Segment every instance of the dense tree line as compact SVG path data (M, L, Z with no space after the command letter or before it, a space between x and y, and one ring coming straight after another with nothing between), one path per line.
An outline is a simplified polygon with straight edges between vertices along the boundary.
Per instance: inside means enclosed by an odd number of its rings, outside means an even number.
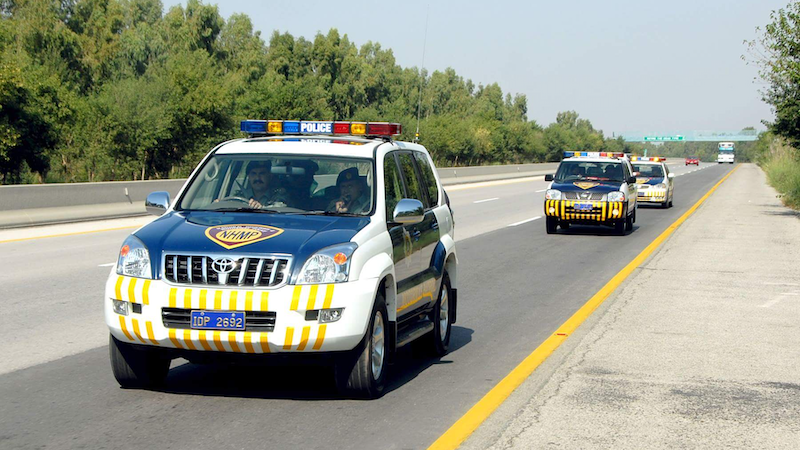
M247 15L236 14L225 20L214 6L193 0L164 12L160 0L0 0L0 183L166 178L185 175L215 143L239 136L238 121L245 118L396 121L404 124L404 140L413 140L421 88L420 138L441 165L466 165L557 160L564 149L619 150L625 145L619 140L608 139L575 112L560 113L553 124L543 127L527 118L528 104L524 95L505 94L497 84L480 85L462 78L452 69L430 73L415 67L403 68L396 63L392 51L370 41L359 47L335 29L310 39L274 32L265 43Z

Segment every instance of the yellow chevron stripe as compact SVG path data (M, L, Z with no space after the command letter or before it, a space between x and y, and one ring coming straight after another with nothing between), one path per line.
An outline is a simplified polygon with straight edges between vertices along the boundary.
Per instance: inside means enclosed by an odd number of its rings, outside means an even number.
M183 347L178 340L176 335L176 331L173 329L169 329L169 338L173 344L176 348L182 349Z
M219 310L223 309L222 308L222 291L219 290L215 291L214 305L214 309Z
M247 291L245 295L245 311L252 311L253 293L252 291Z
M238 291L231 291L229 301L229 309L232 310L237 310L237 306L238 306L237 302L238 296Z
M177 288L170 288L169 297L169 307L174 308L176 307L177 303L176 297L177 295Z
M115 291L116 299L119 300L123 300L121 291L123 282L124 281L124 277L120 275L118 275L118 277L117 281L115 285Z
M199 309L204 310L206 309L207 293L208 292L205 288L200 291L199 300Z
M210 351L212 350L211 346L209 345L206 333L208 333L204 330L199 331L199 340L201 345L205 350Z
M132 324L134 333L139 340L143 343L146 343L145 339L142 336L139 329L139 324L137 319L132 319Z
M143 285L142 296L144 305L149 305L149 292L151 281L152 280L145 280L144 284Z
M213 331L212 334L214 343L216 347L219 351L224 352L226 351L221 341L221 333L218 331Z
M298 285L299 286L295 286L290 307L290 310L295 311L298 309L299 301L302 287Z
M261 308L260 306L261 311L268 311L268 300L269 292L262 292L261 295Z
M121 329L125 335L129 340L133 341L135 340L128 330L127 327L124 316L119 316L120 325Z
M255 353L255 350L252 343L252 333L250 332L245 332L244 335L244 344L247 352L250 353Z
M191 303L192 293L191 289L188 288L184 290L184 308L187 309L191 309Z
M153 329L152 322L148 321L145 322L146 326L146 329L148 337L148 339L154 344L159 346L159 342L155 339Z
M263 353L270 353L270 349L268 341L268 334L266 333L261 333L259 339L260 339L260 343L262 350Z
M560 217L562 218L566 217L565 216L566 201L562 200L561 199L560 204L561 208L559 209L561 210Z
M316 299L318 288L318 284L317 286L316 284L311 286L307 303L306 308L306 310L313 310L315 306Z
M130 281L128 288L128 297L129 297L128 301L132 303L136 303L135 294L135 288L137 280L136 278L131 278Z
M317 335L316 340L313 346L313 350L319 350L321 347L323 343L325 336L326 329L327 325L323 324L319 326L318 334Z
M228 340L229 344L234 352L240 353L241 351L236 341L236 333L234 332L228 332Z
M330 284L328 285L327 285L323 304L322 308L327 309L331 307L332 300L334 292L334 284Z
M602 210L601 215L602 213L602 221L606 221L607 217L607 202L602 202L601 206Z
M297 349L299 351L303 351L305 348L308 342L310 333L310 326L303 327L303 328L301 336L301 339Z
M183 330L183 339L186 346L191 350L196 350L196 348L191 338L191 330Z
M283 347L284 350L290 350L292 347L293 333L294 329L291 327L287 327L286 331L284 344Z

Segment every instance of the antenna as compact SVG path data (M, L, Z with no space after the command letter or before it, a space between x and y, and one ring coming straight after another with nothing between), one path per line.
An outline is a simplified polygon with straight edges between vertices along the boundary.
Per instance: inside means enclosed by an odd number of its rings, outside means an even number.
M414 142L419 142L419 128L420 124L421 104L422 93L424 82L424 66L426 46L428 25L429 12L430 4L428 4L426 11L426 17L424 37L423 45L422 62L420 70L420 83L418 103L417 120Z

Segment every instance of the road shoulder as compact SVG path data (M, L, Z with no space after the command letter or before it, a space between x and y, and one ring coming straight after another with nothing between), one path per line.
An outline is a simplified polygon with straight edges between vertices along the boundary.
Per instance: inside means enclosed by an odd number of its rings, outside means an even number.
M705 202L637 272L582 325L464 444L461 448L671 448L675 447L792 448L800 439L800 318L800 222L795 213L782 206L758 167L745 164Z

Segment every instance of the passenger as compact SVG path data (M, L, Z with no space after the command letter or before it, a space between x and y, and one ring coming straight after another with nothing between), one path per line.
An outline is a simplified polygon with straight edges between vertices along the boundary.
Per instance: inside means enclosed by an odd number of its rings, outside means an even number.
M606 166L605 171L605 176L608 180L615 181L622 181L623 176L621 164L610 164Z
M270 186L271 177L271 161L252 161L248 164L246 169L247 181L247 188L236 192L235 196L244 198L249 200L248 205L253 208L258 209L279 203L285 204L287 200L287 195L285 189Z
M370 199L368 190L366 185L359 175L357 167L352 167L342 171L338 176L336 184L340 192L340 198L332 200L328 206L327 211L342 213L359 214L370 211Z

